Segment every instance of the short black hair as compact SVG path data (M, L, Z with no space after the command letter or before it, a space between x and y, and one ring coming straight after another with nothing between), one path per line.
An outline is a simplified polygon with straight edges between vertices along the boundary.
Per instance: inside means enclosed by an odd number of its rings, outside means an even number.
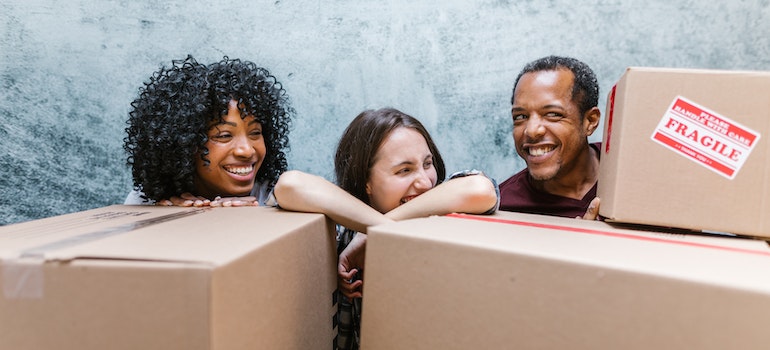
M597 79L593 71L588 65L581 61L574 58L551 55L537 59L525 65L516 78L513 88L511 99L511 104L514 104L514 93L517 85L521 77L525 74L534 72L566 69L572 72L574 76L574 80L572 90L572 99L578 106L581 117L593 107L597 107L598 103L599 88Z

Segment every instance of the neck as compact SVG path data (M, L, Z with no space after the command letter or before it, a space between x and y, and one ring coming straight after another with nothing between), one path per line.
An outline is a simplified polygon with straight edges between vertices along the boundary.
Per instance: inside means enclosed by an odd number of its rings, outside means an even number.
M599 161L598 156L593 148L589 146L581 155L577 161L575 166L565 174L560 174L551 179L539 181L531 179L534 187L551 194L574 199L581 200L591 189L596 183L598 179Z

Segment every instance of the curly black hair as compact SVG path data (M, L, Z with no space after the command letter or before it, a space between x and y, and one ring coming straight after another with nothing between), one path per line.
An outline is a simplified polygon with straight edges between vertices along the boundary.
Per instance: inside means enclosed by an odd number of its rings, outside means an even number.
M572 97L574 102L578 105L581 117L592 108L597 106L598 102L599 88L597 79L593 71L588 65L581 61L574 58L551 55L537 59L525 65L516 78L513 87L513 92L511 98L511 104L514 104L514 93L520 79L524 74L528 73L561 69L566 69L572 72L574 76L574 80L572 90Z
M220 61L209 65L200 64L189 54L185 60L173 60L171 67L161 67L139 90L139 97L132 102L124 140L124 149L128 154L127 163L132 169L134 188L153 200L165 199L186 192L194 193L193 179L196 173L195 157L199 157L208 165L207 132L211 124L222 122L231 100L237 101L242 117L252 115L262 124L267 152L264 160L256 175L256 182L267 182L272 186L287 168L286 152L289 148L288 135L294 112L284 88L269 71L251 62L225 57Z

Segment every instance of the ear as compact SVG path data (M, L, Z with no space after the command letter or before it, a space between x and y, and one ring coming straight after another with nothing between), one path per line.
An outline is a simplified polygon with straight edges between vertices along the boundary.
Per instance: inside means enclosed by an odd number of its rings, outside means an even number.
M367 182L365 188L367 195L371 196L371 191L372 193L371 189L370 182Z
M588 136L592 135L599 125L600 117L601 117L601 113L598 107L593 107L583 115L583 127L587 137Z

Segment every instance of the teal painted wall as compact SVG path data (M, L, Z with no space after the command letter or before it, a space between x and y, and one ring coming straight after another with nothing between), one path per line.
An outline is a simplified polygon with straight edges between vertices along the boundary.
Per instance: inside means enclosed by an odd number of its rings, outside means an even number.
M253 61L271 70L285 86L298 114L291 136L290 167L332 177L332 156L337 139L348 122L363 109L393 106L421 119L433 134L451 171L468 168L480 168L501 181L524 166L512 148L509 98L514 77L527 61L549 54L570 55L585 61L597 71L603 97L628 66L643 66L770 70L770 2L766 0L726 1L653 0L645 1L505 1L442 0L346 1L180 1L1 0L0 11L0 225L120 203L132 186L122 147L128 108L143 82L161 65L192 53L201 63L219 60L224 55Z

